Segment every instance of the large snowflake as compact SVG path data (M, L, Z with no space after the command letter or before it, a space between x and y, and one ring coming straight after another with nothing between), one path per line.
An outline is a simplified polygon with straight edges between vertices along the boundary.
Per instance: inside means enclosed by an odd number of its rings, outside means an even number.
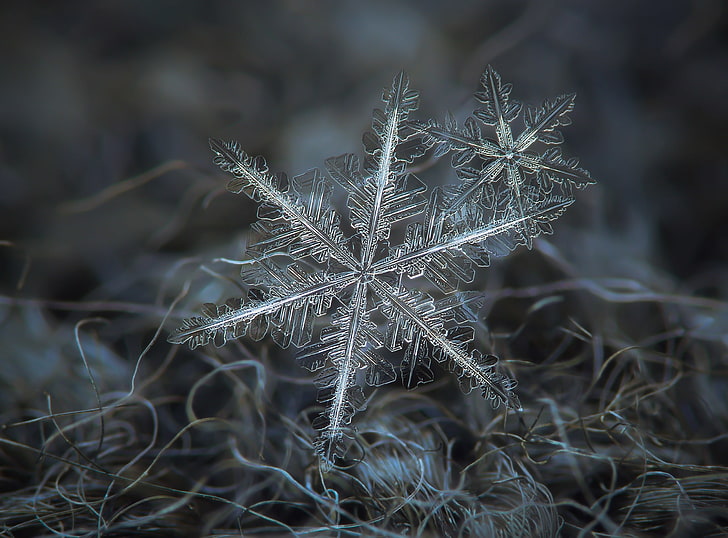
M343 455L352 436L351 417L364 406L364 386L379 386L396 380L396 367L381 356L382 347L391 352L403 350L399 368L404 384L409 388L432 380L431 360L442 363L458 376L465 391L476 388L495 405L520 408L514 381L496 370L497 357L472 349L473 331L468 322L475 321L478 294L458 290L462 283L473 282L475 268L488 266L491 257L505 255L521 244L530 248L534 237L551 231L550 225L573 201L572 186L581 187L592 182L587 172L552 147L540 154L529 151L536 142L554 146L563 140L557 127L568 124L574 96L566 94L524 113L525 131L514 137L511 125L524 107L509 98L511 88L488 66L481 80L483 89L475 96L483 105L460 129L450 115L444 122L417 122L409 118L418 105L418 93L410 88L405 73L398 74L383 95L384 109L373 111L372 130L364 135L365 156L362 163L353 153L327 159L326 174L316 169L290 179L270 173L264 158L248 156L235 142L210 140L215 163L233 176L227 187L232 193L243 193L260 203L255 231L261 239L247 250L253 268L242 270L242 279L251 288L246 298L233 298L221 305L203 304L201 316L188 319L168 337L171 343L188 343L192 349L213 340L218 345L243 336L258 340L269 334L278 345L302 348L298 360L303 367L318 373L315 379L325 409L312 425L319 432L315 447L326 470ZM431 148L436 158L449 153L460 181L451 187L435 188L426 199L426 188L408 169ZM335 182L348 193L349 218L342 217L330 206ZM390 245L390 230L399 221L408 221L402 242ZM477 120L495 129L495 139L486 138ZM319 316L327 323L320 330L315 322ZM435 286L423 286L422 277Z

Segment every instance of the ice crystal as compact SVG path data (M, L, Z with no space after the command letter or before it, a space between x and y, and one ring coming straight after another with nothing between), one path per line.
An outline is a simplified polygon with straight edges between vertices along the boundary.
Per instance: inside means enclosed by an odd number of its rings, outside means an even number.
M232 176L227 187L232 193L244 193L260 204L254 230L261 239L247 249L247 257L255 262L241 274L250 291L246 298L233 298L221 305L203 304L202 315L185 320L169 337L169 342L197 347L212 341L218 345L243 336L258 340L269 334L279 346L302 348L297 359L304 368L317 373L315 379L324 410L312 425L319 432L315 447L326 470L344 455L352 434L351 417L365 405L365 386L380 386L396 380L397 370L381 351L402 352L399 370L403 382L409 389L433 379L431 364L433 358L457 375L464 390L478 389L494 406L521 407L514 390L516 382L497 369L498 358L474 348L472 322L477 318L478 294L458 289L474 280L475 269L488 266L491 258L506 255L520 244L530 248L536 235L552 232L550 224L574 201L572 187L581 188L592 182L588 172L578 167L575 159L565 159L555 146L563 142L559 127L568 124L575 95L563 95L536 108L528 108L523 115L525 129L515 137L511 126L523 110L522 104L510 98L511 89L490 66L483 74L476 98L483 106L459 128L455 120L418 122L410 117L418 105L418 93L410 88L405 73L398 74L383 95L384 108L374 110L371 131L364 134L365 158L347 154L325 160L326 174L316 169L291 178L271 173L264 158L247 155L237 143L214 139L209 142L217 165ZM429 151L435 158L450 154L459 182L455 185L428 190L409 169ZM337 213L330 202L336 183L347 193L348 218ZM408 221L402 242L390 245L390 231L399 221ZM538 143L550 146L539 155L531 150ZM495 139L484 136L483 124L495 131ZM435 286L422 286L422 277Z

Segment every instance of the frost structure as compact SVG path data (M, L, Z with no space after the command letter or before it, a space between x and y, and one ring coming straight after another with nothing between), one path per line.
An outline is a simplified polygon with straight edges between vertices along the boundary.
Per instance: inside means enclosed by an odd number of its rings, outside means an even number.
M496 406L500 404L519 410L514 381L496 370L497 357L472 349L473 329L467 324L476 319L477 294L458 290L459 284L473 282L475 268L488 266L491 257L505 255L521 244L530 248L534 237L551 231L550 224L573 202L572 187L580 188L592 182L588 173L552 147L540 154L527 151L537 142L553 146L563 141L558 126L568 125L575 95L564 95L524 113L525 130L515 138L511 126L524 107L509 98L511 88L488 66L475 97L483 106L459 128L451 115L443 123L411 121L410 114L418 108L418 92L411 90L405 73L398 74L383 95L384 109L373 110L372 130L364 135L365 156L362 163L354 153L326 159L326 174L316 169L290 179L270 173L264 158L248 156L237 143L211 139L214 163L233 176L227 187L232 193L244 193L260 204L254 230L262 238L247 250L253 269L243 268L242 279L250 288L247 298L234 298L221 305L203 304L201 316L188 319L168 337L170 342L195 347L214 341L218 345L243 336L258 340L269 334L278 345L302 348L298 358L302 367L318 373L319 400L326 409L312 424L319 433L315 446L325 470L344 455L352 434L351 417L365 405L364 386L381 386L397 379L394 365L382 357L379 350L404 351L399 368L404 385L410 388L432 380L431 358L457 374L465 391L476 388ZM456 185L433 189L428 200L425 187L407 168L431 148L437 158L450 153L459 181ZM330 205L335 182L347 192L349 213L347 222ZM396 222L409 221L401 244L389 245L390 231ZM479 121L495 128L495 139L485 137ZM328 324L315 332L315 318L327 316ZM435 287L422 286L422 277ZM439 289L432 295L421 288Z

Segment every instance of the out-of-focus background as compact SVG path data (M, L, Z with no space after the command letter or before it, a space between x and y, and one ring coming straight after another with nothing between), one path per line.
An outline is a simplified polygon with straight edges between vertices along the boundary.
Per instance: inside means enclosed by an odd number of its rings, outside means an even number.
M95 407L98 402L78 350L86 350L100 395L129 390L134 368L190 271L220 255L239 256L256 208L251 201L224 193L224 180L211 165L207 137L236 138L249 153L266 155L272 169L296 173L321 165L328 156L357 151L382 90L401 69L421 93L420 118L468 114L482 69L490 63L514 88L512 96L532 105L564 92L578 93L572 125L565 127L565 154L578 157L599 184L577 194L577 202L538 253L518 254L509 271L495 269L499 281L512 286L542 284L541 275L596 280L603 301L617 288L655 302L634 311L577 300L561 319L592 320L590 347L606 343L597 366L588 366L597 384L601 366L619 346L656 344L659 355L699 357L697 371L722 365L723 376L698 396L694 384L680 390L689 416L678 417L658 405L649 411L667 438L677 434L670 421L689 421L700 439L721 435L728 417L709 395L724 394L728 316L724 302L728 297L728 7L719 0L631 1L579 0L333 1L129 1L5 2L0 9L0 420L6 426L54 412L56 401L64 412ZM0 446L2 488L8 532L41 532L26 519L34 493L45 491L34 476L37 453L6 444ZM588 506L616 484L584 486L574 496L545 465L531 470L557 500L568 533L582 525L618 534L621 529L571 507L571 501ZM148 378L185 393L203 373L178 358L169 371L163 333L142 368ZM40 448L54 429L47 421L43 427L10 427L8 440ZM692 465L728 465L713 440L687 458ZM209 300L211 275L198 270L187 307ZM487 322L494 332L517 332L519 321L497 319L497 304ZM542 341L535 335L530 344L510 340L507 347L524 359ZM292 508L276 518L295 526L314 514ZM181 419L172 411L158 411L171 440ZM160 472L159 482L188 491L194 486ZM707 343L701 354L686 351L685 335ZM45 518L64 509L63 502L49 501ZM650 532L647 515L635 526L629 532ZM523 276L531 263L543 267L539 277ZM150 391L164 407L165 385ZM228 515L220 517L220 528L236 529ZM557 345L534 353L546 362ZM124 421L143 430L154 420ZM593 413L605 413L604 402L595 402ZM284 375L303 378L305 373L293 368ZM617 483L627 488L639 471ZM619 521L602 503L605 518ZM677 365L681 377L693 368ZM251 357L268 353L252 347ZM79 457L72 447L63 455Z
M2 84L0 88L1 238L20 244L35 259L25 290L49 298L78 298L111 273L128 271L129 255L167 224L196 175L176 172L97 211L69 216L58 208L174 159L212 172L206 140L210 136L235 137L249 152L266 154L275 169L296 173L321 164L325 157L359 149L361 134L384 86L403 68L423 95L422 117L468 107L483 67L490 63L515 87L517 96L532 104L566 91L577 91L577 107L567 134L569 154L578 155L598 181L603 213L595 217L616 245L596 245L591 255L610 250L656 265L690 289L714 296L726 293L720 266L728 258L726 133L728 74L725 41L726 10L721 1L629 2L511 1L436 2L163 2L8 2L2 7ZM204 236L158 240L169 251L204 242ZM18 275L5 250L1 267L5 286ZM234 231L236 220L223 225Z

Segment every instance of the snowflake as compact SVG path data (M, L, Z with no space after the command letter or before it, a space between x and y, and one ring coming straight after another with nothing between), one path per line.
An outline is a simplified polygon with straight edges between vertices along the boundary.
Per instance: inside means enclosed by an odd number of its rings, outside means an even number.
M264 158L248 156L235 142L210 140L215 164L233 176L227 187L232 193L244 193L260 204L254 230L261 239L246 250L253 269L242 269L242 280L251 288L246 298L233 298L221 305L203 304L202 315L188 319L168 337L170 342L195 347L214 341L218 345L243 336L258 340L269 334L279 346L302 348L297 359L304 368L317 373L315 378L324 412L312 422L319 434L314 446L326 471L343 455L353 434L352 416L364 407L366 386L381 386L397 379L396 367L382 356L381 350L404 353L398 369L408 389L432 380L432 358L456 373L465 392L476 388L494 404L520 409L513 380L497 370L497 357L472 348L473 330L469 323L476 320L479 294L457 289L473 281L476 268L489 265L491 257L506 255L519 245L531 247L533 237L552 231L550 225L573 201L572 186L580 188L592 182L589 174L552 147L540 155L526 151L536 142L557 146L563 139L557 127L569 124L567 115L573 108L574 95L564 95L524 113L525 130L515 139L510 126L524 107L509 98L511 88L488 66L476 97L484 106L459 129L451 115L441 124L435 121L419 122L409 119L418 104L418 92L411 90L405 73L398 74L383 95L384 109L373 111L372 130L364 135L364 160L351 153L325 160L326 174L316 169L289 179L270 172ZM449 153L460 181L452 186L433 189L431 193L409 169L431 149L436 158ZM330 205L335 183L347 192L348 218L340 216ZM390 245L390 232L399 221L408 222L401 243ZM485 137L476 119L495 128L496 140ZM315 322L320 316L326 323L320 330ZM422 277L436 288L422 286Z

